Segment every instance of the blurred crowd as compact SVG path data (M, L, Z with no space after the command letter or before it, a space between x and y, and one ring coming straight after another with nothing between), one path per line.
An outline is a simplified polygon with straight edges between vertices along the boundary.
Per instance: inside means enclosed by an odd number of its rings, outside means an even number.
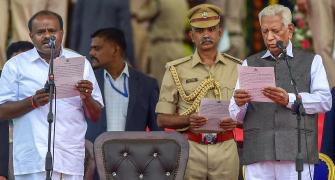
M0 70L8 57L5 54L5 50L11 42L22 41L30 41L27 23L30 17L35 13L41 10L51 10L61 15L64 21L64 32L63 46L72 49L88 57L90 48L91 34L99 29L109 27L115 27L120 29L125 33L127 44L126 54L128 62L137 69L156 78L161 84L166 62L192 54L192 43L188 36L189 25L187 21L187 11L192 7L201 3L212 3L221 7L224 11L226 31L220 46L221 51L228 51L232 55L239 58L245 58L245 46L242 23L246 15L246 0L231 1L227 0L170 0L166 1L160 0L100 0L96 1L86 0L32 0L28 1L14 0L8 0L4 1L0 1L0 6L3 11L0 17L3 24L0 28Z
M156 125L156 113L165 114L165 109L173 110L170 114L179 113L175 106L160 107L155 110L155 105L158 99L173 99L171 105L179 100L184 108L190 105L183 105L183 92L179 97L170 94L171 88L175 93L183 90L178 82L180 77L186 79L185 83L199 81L195 76L201 75L202 70L187 69L180 65L179 77L171 71L173 79L163 78L171 64L178 66L180 62L193 58L203 63L198 40L192 36L205 30L212 33L214 26L205 27L192 25L192 20L205 22L211 20L207 10L201 13L201 18L192 17L196 13L190 14L191 8L203 3L213 4L219 7L224 11L216 16L220 20L214 25L219 27L218 46L213 48L215 51L228 53L222 56L240 65L246 57L256 52L263 53L263 49L270 49L264 37L264 29L258 16L261 9L269 4L285 4L293 13L293 20L296 25L290 24L289 32L293 34L292 42L294 47L313 50L322 57L322 70L324 65L328 80L334 96L335 75L334 52L334 14L335 0L333 2L322 0L318 1L298 0L294 1L286 0L281 1L271 0L156 0L36 0L2 0L0 4L0 20L3 24L0 28L0 73L6 61L20 52L38 47L35 41L32 46L29 41L38 39L38 31L33 33L27 24L34 14L43 10L53 11L62 17L64 24L57 38L59 54L61 50L69 54L74 53L67 49L59 48L61 46L76 51L90 60L93 68L102 70L94 72L97 79L95 86L99 85L102 91L102 96L113 97L104 101L108 111L102 112L104 120L94 124L87 124L90 129L86 132L96 135L102 132L90 132L98 129L94 125L106 128L106 123L111 122L108 118L115 114L123 118L121 122L126 124L121 130L145 130L147 126L145 119L152 119L150 130L161 130L170 126ZM150 106L151 114L137 109L132 117L126 111L118 112L117 108L122 106L123 110L133 109L144 104ZM92 93L95 88L85 81L83 88L79 88L80 93ZM143 117L143 127L133 123L129 123L130 119L137 119L144 114L149 114L151 117ZM219 79L223 82L233 81L235 84L236 80L231 78L237 74L231 74L223 76L217 74L216 77L229 79ZM37 108L34 98L36 94L28 98L30 111ZM130 99L129 95L141 97L144 103L139 105ZM3 73L3 77L11 77L6 64ZM202 79L212 78L212 74L206 71ZM287 37L287 49L291 45L291 36ZM305 73L305 69L296 65L295 69ZM326 84L325 75L324 79L314 84ZM44 19L39 19L39 25L45 25ZM216 72L229 72L216 68ZM114 87L113 83L124 88L124 92L120 87ZM118 94L111 94L112 87ZM120 130L107 127L108 131ZM111 87L104 86L105 82L110 83ZM233 93L227 94L227 101ZM99 109L97 104L92 103L88 105L97 105L95 109ZM4 124L4 129L8 129L8 124ZM87 60L86 67L91 68ZM111 99L116 97L120 99L116 101ZM288 98L282 105L287 105ZM221 27L222 23L223 31L221 37ZM306 59L303 57L296 57L302 60ZM143 97L144 92L149 98ZM326 113L326 119L331 117ZM148 104L147 99L153 100ZM95 136L90 140L94 142ZM296 15L299 10L301 15ZM19 45L24 49L18 49ZM11 86L11 82L5 85ZM143 92L137 94L132 92ZM160 120L164 122L161 115ZM188 56L186 59L179 59ZM199 57L194 55L199 53ZM6 142L9 137L5 137ZM19 42L24 44L15 44ZM137 77L133 79L128 77Z

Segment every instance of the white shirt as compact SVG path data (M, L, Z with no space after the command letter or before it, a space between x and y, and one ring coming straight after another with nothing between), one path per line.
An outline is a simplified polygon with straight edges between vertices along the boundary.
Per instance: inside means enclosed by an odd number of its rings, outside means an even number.
M54 114L56 126L54 164L54 171L71 175L84 175L85 137L87 126L80 96L70 98L56 99L57 110ZM45 158L47 150L48 128L47 115L49 108L49 103L31 111L19 117L13 119L13 155L14 171L15 175L35 173L45 171ZM49 64L40 57L35 48L18 55L12 58L5 64L0 81L0 104L10 101L19 101L35 94L36 90L43 88L47 79ZM94 89L92 93L93 98L103 105L102 96L89 61L85 59L85 64L83 78L92 82ZM68 58L82 56L72 51L62 48L61 56Z
M320 112L325 112L330 110L332 105L332 97L330 92L327 78L325 70L323 65L321 55L315 55L311 67L311 78L310 93L306 92L300 92L299 95L301 95L303 105L307 114L314 114ZM237 106L233 97L232 97L230 102L229 109L231 118L238 121L243 123L243 120L247 110L247 103L243 106L239 107ZM294 102L296 98L294 93L288 93L289 97L289 102L286 108L290 108ZM293 57L292 44L290 41L286 49L288 56ZM269 50L261 57L265 58L272 55ZM241 66L248 66L246 59ZM238 79L235 89L239 89L239 81Z
M110 74L105 70L104 72L105 76L104 83L104 94L106 106L107 131L124 131L125 129L127 114L129 99L129 88L128 84L129 74L127 62L122 72L119 77L118 77L114 80ZM123 93L127 93L127 97L118 92L112 87L111 82L113 86Z

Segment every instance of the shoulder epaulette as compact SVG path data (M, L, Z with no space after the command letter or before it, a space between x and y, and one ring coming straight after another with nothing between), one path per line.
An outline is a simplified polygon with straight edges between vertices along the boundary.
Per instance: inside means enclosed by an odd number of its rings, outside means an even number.
M168 67L177 65L183 63L192 59L192 55L188 56L178 59L171 61L166 64L166 68L168 68Z
M232 56L228 54L224 53L220 53L225 57L226 57L236 63L241 64L243 63L243 60L240 59Z

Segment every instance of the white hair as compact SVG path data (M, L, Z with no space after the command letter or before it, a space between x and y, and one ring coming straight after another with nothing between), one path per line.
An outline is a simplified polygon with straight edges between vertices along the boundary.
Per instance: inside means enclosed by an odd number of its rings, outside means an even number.
M274 16L279 15L283 18L282 19L283 24L287 27L291 22L292 24L292 16L291 12L289 8L282 5L274 4L275 5L270 5L266 7L258 14L260 24L261 26L261 20L263 16Z

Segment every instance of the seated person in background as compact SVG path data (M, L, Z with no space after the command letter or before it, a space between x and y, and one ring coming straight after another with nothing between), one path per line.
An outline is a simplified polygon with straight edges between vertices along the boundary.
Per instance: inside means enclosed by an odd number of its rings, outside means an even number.
M102 92L105 104L100 120L97 122L92 122L88 121L88 127L86 135L86 138L93 142L97 136L106 131L145 131L147 127L151 130L161 130L156 123L156 118L155 107L158 100L158 95L159 91L158 84L156 80L134 69L127 64L125 58L126 44L124 34L122 31L116 28L107 28L105 29L101 29L92 34L91 50L90 51L91 61L92 65L95 70L95 74L99 85Z

